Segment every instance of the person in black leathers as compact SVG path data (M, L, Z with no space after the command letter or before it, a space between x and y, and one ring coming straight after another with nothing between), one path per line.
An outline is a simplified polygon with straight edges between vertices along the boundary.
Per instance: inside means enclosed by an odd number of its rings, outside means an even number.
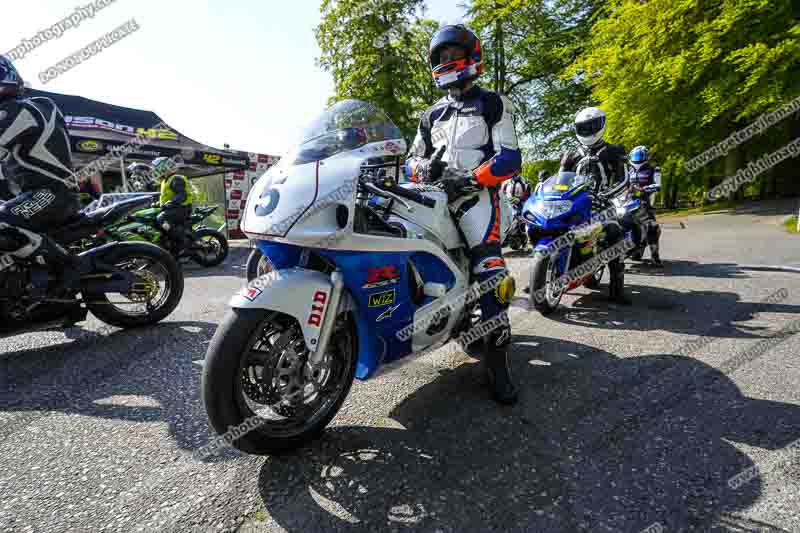
M606 114L598 108L591 107L582 110L576 116L574 124L574 132L580 144L577 150L566 151L561 157L560 171L577 172L579 163L586 157L596 158L599 164L589 165L589 172L593 176L592 191L594 195L611 194L627 186L627 179L625 162L627 154L624 145L607 143L604 139L606 124ZM609 299L618 303L627 305L631 303L624 294L624 256L609 262ZM603 246L609 247L619 242L623 236L623 230L620 224L612 222L605 225L604 231L605 235Z
M0 165L0 183L7 200L0 205L0 251L21 258L41 257L44 262L62 273L60 282L62 287L81 275L82 263L45 235L49 228L61 225L78 214L80 207L78 188L72 166L69 136L62 113L51 99L42 97L25 98L23 81L13 65L6 57L0 55L0 147L6 154Z

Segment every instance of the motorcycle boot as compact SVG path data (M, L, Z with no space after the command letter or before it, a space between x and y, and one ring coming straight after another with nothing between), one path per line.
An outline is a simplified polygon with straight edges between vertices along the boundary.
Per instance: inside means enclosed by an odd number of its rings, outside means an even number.
M648 239L652 263L656 267L663 268L663 264L660 258L659 251L659 240L661 232L660 227L654 224L648 228Z
M504 311L502 315L498 315L498 319L507 321L504 325L491 332L485 339L485 362L490 389L493 399L498 403L506 405L512 405L518 402L518 388L514 385L511 375L509 359L509 349L511 333L507 315Z
M609 285L609 300L620 305L630 305L633 303L624 295L624 279L625 265L622 258L616 258L608 263L610 276Z

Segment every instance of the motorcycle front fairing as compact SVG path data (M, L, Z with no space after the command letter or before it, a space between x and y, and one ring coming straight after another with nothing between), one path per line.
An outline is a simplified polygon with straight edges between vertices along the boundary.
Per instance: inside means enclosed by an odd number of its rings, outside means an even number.
M533 195L525 203L522 211L527 227L529 235L534 235L538 231L546 234L532 243L535 251L546 252L553 241L573 228L585 223L591 219L592 203L586 189L588 183L586 178L571 172L562 172L538 185ZM558 272L563 273L567 271L571 253L571 247L562 247L557 252Z
M295 317L301 326L307 346L313 353L319 341L320 325L325 322L333 284L331 276L311 267L308 262L324 262L342 274L343 293L339 311L353 311L359 340L356 378L365 380L374 375L380 366L428 346L448 333L448 329L401 338L397 332L412 324L419 309L433 301L431 296L411 293L416 275L428 282L439 283L450 289L467 284L452 273L459 268L445 252L426 240L382 237L354 232L357 183L365 162L376 158L395 157L405 152L405 144L396 127L389 125L378 130L399 135L333 153L318 141L311 156L297 149L264 175L249 194L241 227L273 265L274 271L253 281L231 300L232 307L269 309ZM450 328L459 316L460 308L455 308L447 324ZM324 157L312 162L303 159L314 158L316 153ZM435 212L441 211L442 205L437 202Z

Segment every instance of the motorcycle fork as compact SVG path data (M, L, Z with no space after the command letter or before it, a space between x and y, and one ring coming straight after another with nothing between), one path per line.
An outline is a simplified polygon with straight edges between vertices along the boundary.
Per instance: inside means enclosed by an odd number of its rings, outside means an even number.
M317 367L322 363L331 337L338 314L341 297L344 287L344 278L340 270L335 270L331 275L332 287L328 306L328 310L323 319L319 340L316 349L310 347L309 362L312 367Z

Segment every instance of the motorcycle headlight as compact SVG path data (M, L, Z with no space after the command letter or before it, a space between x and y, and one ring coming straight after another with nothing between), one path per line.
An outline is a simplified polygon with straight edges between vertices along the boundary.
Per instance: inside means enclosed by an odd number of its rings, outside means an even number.
M567 200L551 201L546 202L539 200L533 205L533 211L543 217L548 219L560 216L569 211L572 207L572 201Z

